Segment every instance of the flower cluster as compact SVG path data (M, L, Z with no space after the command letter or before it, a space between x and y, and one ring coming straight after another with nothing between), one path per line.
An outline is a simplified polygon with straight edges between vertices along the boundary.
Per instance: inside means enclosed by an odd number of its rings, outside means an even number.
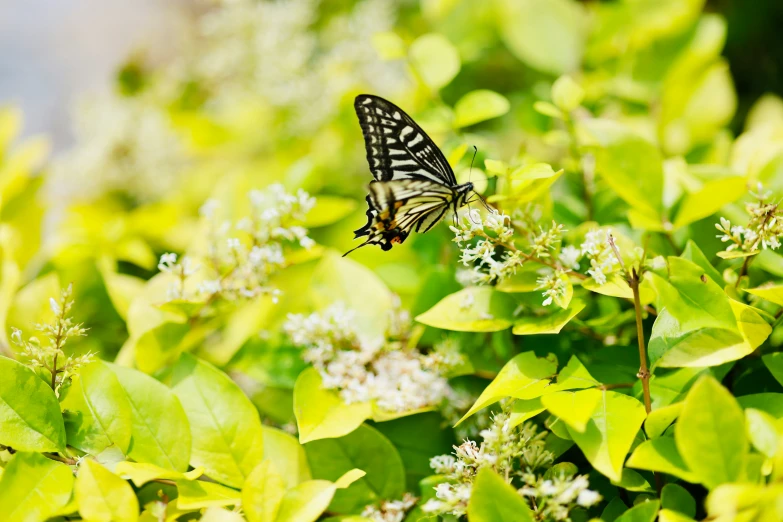
M769 249L775 250L780 248L783 235L783 215L780 211L777 204L769 202L772 196L771 191L763 192L763 187L759 184L757 192L751 192L754 201L747 203L745 208L750 217L747 226L733 225L728 219L721 217L719 222L714 226L722 233L716 236L723 242L730 242L726 249L727 253L734 250L749 253Z
M220 204L215 200L208 200L202 207L200 213L207 226L207 248L196 264L189 255L178 260L176 254L167 253L162 256L158 265L159 271L174 275L175 279L168 291L169 300L199 298L213 301L219 298L230 300L255 297L264 294L270 294L276 302L279 292L269 286L270 277L286 265L285 250L292 248L311 248L315 243L308 235L308 230L299 225L315 204L315 200L301 189L295 194L290 194L278 183L262 191L255 190L250 192L251 213L235 223L219 219ZM191 276L203 270L204 274L196 289L196 296L191 296L186 284Z
M593 229L586 234L584 241L581 245L582 255L587 257L591 267L586 271L597 284L601 285L607 283L607 277L615 272L619 267L619 261L610 243L611 232L606 229Z
M153 101L146 98L132 98L112 95L101 97L93 97L83 102L75 113L75 133L79 144L55 161L52 172L50 191L54 198L81 199L96 197L107 192L122 191L138 201L144 202L159 199L162 194L169 194L177 184L189 161L183 141L176 133L167 113Z
M483 440L480 446L470 439L455 447L454 455L441 455L431 459L430 466L436 474L443 476L445 480L435 488L435 497L427 501L422 508L425 512L442 515L449 514L459 517L465 514L476 475L481 468L488 467L500 475L510 484L522 484L519 493L523 498L535 500L529 504L539 520L569 521L570 510L577 506L588 507L600 501L601 497L589 489L586 477L561 474L551 478L546 478L545 470L550 469L555 456L545 448L544 438L547 432L539 432L534 424L528 423L518 428L511 427L509 414L501 413L495 416L491 425L480 433Z
M462 276L464 281L475 284L488 284L501 281L515 273L525 260L525 256L513 245L514 230L511 224L511 219L508 215L490 213L482 220L481 214L476 210L471 210L457 220L457 226L449 226L455 235L454 241L461 247L461 261L463 265L473 269ZM472 243L473 238L480 238L476 242ZM503 250L503 254L498 254L498 250Z
M318 370L322 378L324 388L337 390L346 403L374 401L381 410L399 412L435 406L441 403L451 389L442 374L446 360L443 356L423 355L418 351L407 347L404 341L407 332L403 332L400 324L405 323L409 329L407 315L399 311L395 312L386 335L376 338L367 338L357 332L355 313L338 303L321 312L308 315L290 314L283 328L295 345L306 348L303 357Z
M373 522L402 522L405 518L407 512L411 510L416 503L418 499L409 493L405 493L402 499L398 500L388 500L382 501L378 506L372 505L367 505L360 515Z
M446 481L436 487L436 496L425 503L423 507L424 512L460 516L465 514L476 474L482 467L488 467L503 476L508 483L521 473L532 473L537 469L551 464L553 457L552 453L545 450L543 440L546 433L538 433L535 425L528 423L520 428L512 427L509 415L501 413L494 416L491 426L479 432L484 441L478 446L474 440L467 440L455 448L454 455L441 455L431 459L430 466L436 474L445 476Z
M53 323L36 325L36 330L42 333L48 340L48 344L43 345L37 337L30 337L25 341L19 329L13 328L11 338L14 343L22 349L22 355L32 368L42 368L49 372L51 379L51 385L58 397L62 387L68 384L79 368L92 360L92 355L88 353L80 356L66 356L63 349L69 339L86 335L87 330L80 324L75 324L72 319L68 316L74 304L72 297L73 293L72 285L69 285L62 293L59 301L51 297L49 302L51 310L55 317Z
M532 500L535 507L535 512L541 520L570 521L570 512L577 506L585 508L591 507L601 501L601 495L595 491L589 489L589 483L587 477L583 475L556 474L551 478L537 477L531 478L530 482L519 490L520 495Z
M180 68L190 67L211 94L210 107L219 110L236 109L238 99L289 111L285 127L280 131L298 134L316 129L334 115L343 96L360 86L372 92L399 93L407 84L402 62L378 61L375 49L365 44L377 33L392 30L396 16L396 5L390 0L364 0L357 3L351 11L332 13L317 33L312 29L319 21L319 0L296 0L285 2L249 0L221 0L201 17L198 29L199 35L192 64L182 64Z

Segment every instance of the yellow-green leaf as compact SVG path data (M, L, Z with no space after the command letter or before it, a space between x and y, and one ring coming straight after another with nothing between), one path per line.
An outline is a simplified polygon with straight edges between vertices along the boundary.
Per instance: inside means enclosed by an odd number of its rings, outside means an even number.
M255 468L247 478L242 489L242 507L249 522L274 522L286 491L286 484L284 478L279 474L278 469L271 460L265 460Z
M299 431L299 439L302 444L307 442L324 438L340 437L353 431L372 415L372 405L368 402L345 404L334 391L323 389L321 376L315 368L309 368L301 373L297 379L294 389L294 410Z
M482 89L469 92L457 101L455 108L455 116L454 127L458 128L465 127L506 114L510 109L510 103L504 96L496 92L489 90Z
M38 453L17 452L6 466L0 480L0 511L4 522L19 522L44 521L58 513L60 509L67 505L71 497L74 482L73 473L69 467L49 459Z
M783 285L764 285L764 286L746 290L747 292L760 297L766 300L783 307Z
M583 310L586 305L581 299L573 299L566 309L560 308L556 309L550 314L539 316L525 316L515 321L512 331L514 335L554 334L558 334L566 324Z
M568 391L563 391L546 394L541 397L541 403L549 412L558 417L570 427L576 431L582 433L585 431L588 421L593 417L593 413L596 409L603 398L602 392L595 388L591 388L574 392Z
M620 480L623 463L627 454L630 449L646 415L643 405L635 398L615 392L602 390L602 396L597 408L588 422L585 430L581 433L568 425L568 433L595 469L615 481Z
M524 352L511 359L501 370L497 376L485 389L470 409L457 424L462 422L476 412L506 397L512 397L525 400L537 398L544 394L546 388L557 369L557 360L537 358L534 352Z
M194 480L177 480L176 482L179 494L177 501L177 507L184 510L197 509L214 506L220 507L224 506L237 505L240 501L240 492L217 483Z
M729 391L710 376L703 376L693 386L686 397L683 408L675 427L675 436L677 447L684 461L697 477L699 481L711 489L721 484L741 480L744 468L744 461L748 448L745 425L745 419L742 409Z
M433 90L438 90L450 83L460 70L461 63L458 51L445 36L435 33L431 33L420 36L412 43L409 50L409 58L411 65L424 83Z
M500 476L488 467L480 469L473 484L468 507L468 516L471 522L533 522L534 518L530 509L525 501L510 484L506 483Z
M138 520L139 506L135 493L128 483L95 461L88 459L80 465L75 485L75 493L80 514L84 519L97 522L134 522Z
M697 482L696 474L691 471L678 452L674 437L660 437L640 443L636 448L626 464L629 467L661 472L669 474L691 483Z
M197 468L185 473L168 469L149 463L143 463L137 462L125 461L117 463L115 470L117 474L132 481L135 486L140 487L148 482L159 479L176 480L195 480L203 474L204 468Z
M512 325L513 313L515 306L513 300L509 295L496 291L491 287L480 286L467 288L445 297L429 310L417 316L415 320L426 325L453 331L489 332L507 329Z
M57 398L51 388L30 369L17 361L0 356L0 426L0 444L11 447L19 451L61 451L65 449L66 436L62 416Z

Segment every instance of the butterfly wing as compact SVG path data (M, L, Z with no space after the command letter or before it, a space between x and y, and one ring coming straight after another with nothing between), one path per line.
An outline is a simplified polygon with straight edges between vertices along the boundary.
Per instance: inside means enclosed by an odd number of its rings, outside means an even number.
M392 103L380 97L364 94L356 97L354 106L364 135L367 159L371 172L377 181L386 181L408 179L426 180L452 187L458 183L448 162L441 151L423 130L401 109Z
M365 242L345 254L346 255L356 249L369 244L378 244L384 250L390 250L394 244L402 244L413 229L418 232L426 232L440 220L456 198L453 190L439 183L415 179L403 179L392 181L371 181L367 198L368 208L367 213L368 223L355 232L357 238L367 236Z

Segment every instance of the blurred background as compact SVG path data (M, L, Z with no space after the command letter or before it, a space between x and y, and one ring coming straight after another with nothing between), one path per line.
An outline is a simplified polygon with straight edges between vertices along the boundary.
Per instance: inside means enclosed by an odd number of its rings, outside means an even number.
M27 117L23 135L46 133L51 137L56 150L61 150L73 141L71 118L73 105L85 93L105 91L112 88L115 70L131 53L142 51L149 61L168 61L180 51L197 21L197 14L209 6L210 2L193 0L71 0L64 2L57 0L2 0L0 4L0 104L14 103L21 107ZM776 0L708 0L704 10L722 14L729 20L726 44L723 54L728 58L739 97L739 106L733 126L738 129L752 102L766 92L783 93L783 3ZM332 0L319 3L325 11L344 2ZM423 0L431 5L439 2Z

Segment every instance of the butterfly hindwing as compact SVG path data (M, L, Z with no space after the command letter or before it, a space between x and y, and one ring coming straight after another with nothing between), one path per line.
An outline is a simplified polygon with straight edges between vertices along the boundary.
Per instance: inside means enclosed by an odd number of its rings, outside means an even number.
M392 181L373 181L370 185L370 192L367 198L368 207L367 214L368 221L366 225L355 232L356 238L367 236L366 242L359 246L370 244L377 244L384 250L388 250L395 244L402 244L413 229L424 233L437 223L453 202L455 196L453 190L440 184L424 180L403 179Z
M376 180L383 181L406 179L417 179L426 180L452 187L457 185L456 179L450 165L440 150L423 130L400 108L388 101L373 95L358 95L355 100L354 106L364 135L367 159L371 171Z

